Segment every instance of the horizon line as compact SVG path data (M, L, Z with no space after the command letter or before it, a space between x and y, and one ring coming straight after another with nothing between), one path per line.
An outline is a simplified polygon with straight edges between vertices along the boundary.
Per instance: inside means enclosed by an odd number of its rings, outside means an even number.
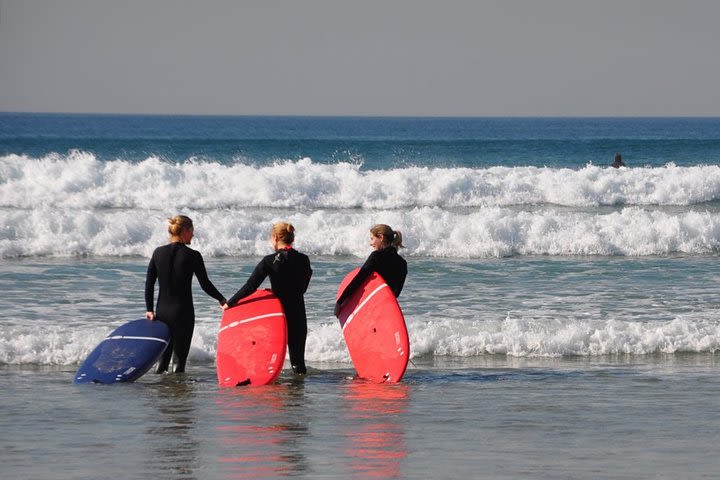
M503 115L497 114L489 115L433 114L420 115L416 114L308 114L278 113L152 113L144 112L140 113L126 112L98 112L24 111L0 110L0 115L35 115L120 116L176 117L249 117L282 118L392 118L398 119L403 118L471 119L475 118L518 119L628 119L672 118L699 119L707 119L720 118L720 114L712 115L700 114L632 115L607 115L579 114L567 115L531 114L521 115L509 114Z

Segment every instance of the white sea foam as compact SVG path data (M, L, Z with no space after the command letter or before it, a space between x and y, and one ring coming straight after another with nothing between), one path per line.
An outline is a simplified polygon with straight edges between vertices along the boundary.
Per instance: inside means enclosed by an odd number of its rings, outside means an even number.
M670 321L654 322L626 322L615 320L598 320L594 321L562 320L548 321L515 317L510 314L506 318L495 321L468 321L455 318L407 318L411 344L411 358L429 355L442 356L471 357L482 355L501 355L515 357L597 356L622 354L643 355L661 353L712 353L720 351L720 323L717 319L717 312L705 312L676 318ZM112 327L106 325L91 327L51 326L40 331L32 327L10 326L0 327L0 364L76 365L83 361L89 353L109 332ZM310 323L306 352L307 363L326 362L351 363L339 326L335 321ZM212 363L215 358L217 331L217 322L198 320L189 358L191 362Z
M597 356L602 355L629 354L641 355L658 353L703 352L715 352L720 350L720 323L717 319L717 312L678 317L670 321L654 322L639 322L612 320L546 320L518 318L510 314L502 321L466 322L450 319L417 320L411 323L413 354L418 356L427 354L457 356L461 357L494 354L523 357Z
M362 170L360 165L351 163L319 164L307 159L257 166L240 163L229 165L205 161L170 163L154 157L136 163L120 160L107 162L98 160L92 153L75 151L65 155L54 154L38 159L14 155L0 157L0 207L17 208L34 208L45 205L58 205L75 209L124 208L148 210L164 210L168 206L203 209L258 207L315 209L328 208L394 209L420 207L479 207L553 204L574 207L625 205L690 205L720 200L720 165L681 167L670 164L661 168L616 169L589 165L579 170L535 167L447 168L412 167L389 170Z
M312 254L365 256L367 228L374 223L387 223L404 232L408 255L471 258L523 255L652 255L678 253L705 254L716 251L720 242L720 166L712 166L617 169L589 166L579 170L526 167L494 167L486 169L413 167L390 170L363 171L359 165L347 163L317 164L308 159L265 166L204 162L168 163L154 157L138 163L119 160L104 163L89 153L75 152L38 159L10 155L0 158L0 258L31 256L147 256L166 239L165 218L178 212L190 215L196 222L196 246L209 256L254 256L267 252L267 232L272 221L289 220L298 228L298 247Z
M643 256L680 253L691 254L708 254L720 249L720 211L668 211L634 207L603 213L552 208L523 210L495 207L461 211L425 207L408 210L319 210L308 212L284 209L183 210L195 220L196 237L192 245L206 256L254 256L268 254L267 234L273 221L286 220L294 224L298 232L296 246L311 255L355 255L362 258L367 252L367 230L373 223L386 223L403 232L406 246L405 254L411 256L470 258L498 257L518 255L621 255ZM41 207L30 210L0 209L0 257L7 258L30 256L150 256L154 248L167 241L166 217L177 211L133 210L80 210Z

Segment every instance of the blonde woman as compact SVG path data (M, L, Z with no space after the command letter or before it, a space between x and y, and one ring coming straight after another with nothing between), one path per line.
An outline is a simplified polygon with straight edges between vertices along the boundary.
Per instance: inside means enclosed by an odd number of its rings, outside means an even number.
M273 225L270 235L270 241L275 252L263 258L258 264L244 286L237 291L223 308L226 309L235 305L238 301L255 292L267 277L270 276L271 290L279 299L285 312L288 334L288 350L293 371L297 374L306 374L306 368L304 356L307 333L307 322L304 295L308 287L312 275L312 271L309 259L306 255L295 250L292 245L295 238L295 230L292 224L281 222Z
M156 374L168 371L170 361L172 356L176 374L184 371L194 329L195 317L192 293L192 277L196 276L202 289L221 304L225 304L225 299L208 278L202 255L198 252L188 247L192 240L194 233L193 221L187 216L179 215L168 219L169 244L156 248L148 265L145 288L146 319L163 321L170 327L171 340L158 365ZM153 312L154 289L156 280L159 280L159 290L156 308Z
M334 313L337 317L343 304L351 295L354 291L362 285L372 272L377 272L385 281L393 292L396 298L400 295L407 275L407 262L398 253L398 248L403 248L402 241L402 235L400 231L394 231L390 226L383 224L376 224L370 230L370 246L374 249L357 274L339 297L334 309Z

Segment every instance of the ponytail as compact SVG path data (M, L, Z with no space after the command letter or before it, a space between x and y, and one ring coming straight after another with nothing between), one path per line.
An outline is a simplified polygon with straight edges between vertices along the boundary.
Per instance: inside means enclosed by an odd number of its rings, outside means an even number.
M404 248L404 245L402 243L402 235L400 231L399 230L395 230L396 231L393 231L394 235L392 240L391 245L397 249L402 248Z

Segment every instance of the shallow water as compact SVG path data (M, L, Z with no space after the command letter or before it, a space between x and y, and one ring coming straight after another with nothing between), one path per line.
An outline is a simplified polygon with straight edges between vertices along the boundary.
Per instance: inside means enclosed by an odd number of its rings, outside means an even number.
M302 478L519 478L715 478L720 424L716 310L720 298L714 286L714 265L709 258L534 258L475 261L411 260L411 280L400 298L410 331L412 361L401 384L376 386L354 379L338 324L329 310L337 283L354 259L313 257L315 275L307 296L310 328L307 353L311 375L299 380L285 370L277 386L221 389L215 377L214 351L220 312L213 300L196 290L197 325L187 375L147 375L135 383L110 386L72 384L73 373L86 354L116 325L141 314L145 259L30 259L6 261L0 279L4 315L0 332L1 374L0 426L4 478L167 478L208 479L297 477ZM254 263L251 259L208 259L211 278L222 291L229 292L248 275ZM458 280L464 288L450 288Z
M222 389L216 385L213 368L195 366L185 375L148 375L136 383L111 386L71 384L73 369L58 367L2 367L4 394L0 401L4 476L11 478L43 478L70 479L118 476L122 478L274 478L286 476L305 478L373 477L392 478L519 478L715 478L717 463L714 454L720 428L718 358L709 354L583 359L507 359L503 358L416 360L401 384L379 386L352 379L350 369L314 370L303 380L284 373L279 384L265 387Z

